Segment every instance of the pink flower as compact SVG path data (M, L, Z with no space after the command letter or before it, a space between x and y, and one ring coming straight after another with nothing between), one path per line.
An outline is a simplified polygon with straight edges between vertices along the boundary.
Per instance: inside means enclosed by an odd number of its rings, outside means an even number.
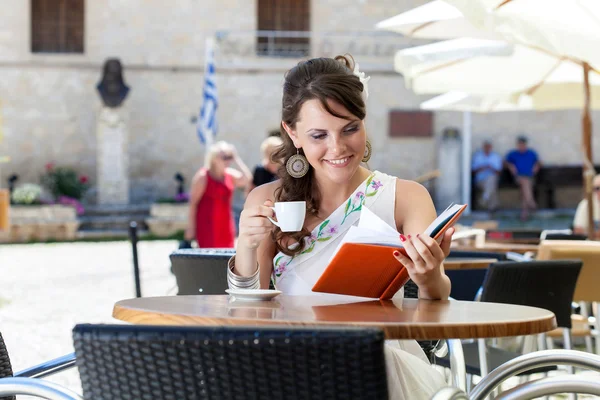
M381 182L376 180L373 180L371 184L372 188L376 190L382 186Z
M45 166L46 171L51 172L54 168L55 164L51 162L49 164L48 162Z
M79 178L80 183L85 184L88 182L88 177L84 175Z
M360 191L358 192L357 192L355 196L356 198L360 198L364 197L364 192Z

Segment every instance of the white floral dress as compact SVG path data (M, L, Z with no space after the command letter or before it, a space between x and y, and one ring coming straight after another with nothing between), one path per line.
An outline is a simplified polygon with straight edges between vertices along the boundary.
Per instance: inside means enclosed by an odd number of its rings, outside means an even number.
M394 216L396 178L376 171L360 185L350 197L323 222L313 230L311 236L306 238L306 247L301 253L293 257L278 253L274 259L273 278L278 289L289 295L336 296L312 292L311 289L323 272L338 245L350 227L358 223L363 205L367 207L392 227L396 227ZM389 395L390 399L409 399L413 400L428 399L445 384L443 376L431 366L418 344L414 341L395 341L386 341L385 350ZM402 289L393 297L403 297Z

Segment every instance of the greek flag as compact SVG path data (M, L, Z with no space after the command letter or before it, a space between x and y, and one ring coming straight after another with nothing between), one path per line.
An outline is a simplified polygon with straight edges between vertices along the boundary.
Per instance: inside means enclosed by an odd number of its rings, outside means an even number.
M203 101L197 125L197 133L201 143L210 146L214 141L214 137L217 132L217 126L216 113L218 105L218 101L215 77L214 50L214 40L210 37L206 41L205 74L203 94Z

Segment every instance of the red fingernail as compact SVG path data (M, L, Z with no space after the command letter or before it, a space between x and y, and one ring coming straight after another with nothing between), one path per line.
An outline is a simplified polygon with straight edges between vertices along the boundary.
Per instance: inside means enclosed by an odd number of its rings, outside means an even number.
M397 257L400 255L400 252L396 250L396 251L393 252L393 255Z
M402 234L400 234L400 239L403 243L404 242L406 241L406 237Z
M408 238L411 238L411 235L409 233Z
M415 235L418 237L419 237L419 234Z

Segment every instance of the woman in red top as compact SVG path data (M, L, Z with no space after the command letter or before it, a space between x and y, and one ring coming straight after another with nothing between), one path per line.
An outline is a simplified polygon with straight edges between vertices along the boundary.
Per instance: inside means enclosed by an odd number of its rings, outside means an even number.
M196 239L199 248L233 248L236 230L232 210L233 193L236 187L246 188L252 178L251 172L239 157L233 145L221 140L210 147L205 159L205 166L198 171L193 178L190 192L189 211L189 220L185 235L186 240ZM236 163L241 171L229 167L232 161Z

